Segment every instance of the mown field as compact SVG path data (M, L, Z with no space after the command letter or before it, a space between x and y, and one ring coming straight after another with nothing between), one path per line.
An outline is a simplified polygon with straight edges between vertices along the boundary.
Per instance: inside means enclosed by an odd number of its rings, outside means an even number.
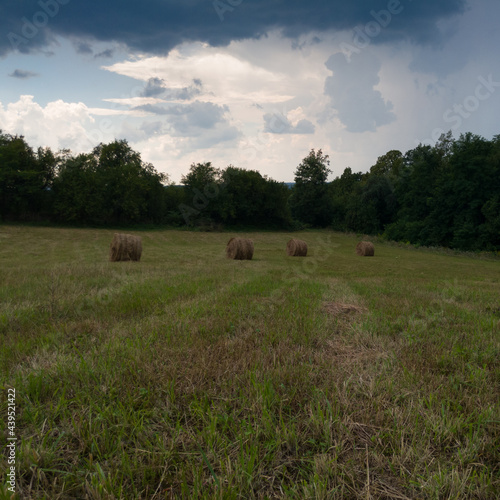
M107 259L113 231L0 226L0 320L2 396L0 422L2 442L7 430L7 389L16 389L16 499L164 499L175 498L406 499L495 499L500 493L500 261L413 250L377 242L373 259L355 255L356 237L324 231L293 233L248 233L256 245L253 261L232 261L225 258L225 243L234 234L173 231L134 232L144 239L141 263L111 263ZM286 257L285 246L291 236L307 240L310 252L305 259ZM0 498L10 498L3 472ZM7 453L0 457L0 471L7 471Z

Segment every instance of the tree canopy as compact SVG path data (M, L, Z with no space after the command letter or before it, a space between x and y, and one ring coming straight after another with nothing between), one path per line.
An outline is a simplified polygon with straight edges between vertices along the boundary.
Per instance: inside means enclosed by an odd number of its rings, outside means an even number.
M293 188L290 200L290 204L292 215L298 220L309 225L324 227L331 223L332 213L332 204L328 194L327 180L328 176L331 171L329 168L329 159L328 155L324 155L321 149L316 152L313 148L307 157L304 158L295 171L295 185Z

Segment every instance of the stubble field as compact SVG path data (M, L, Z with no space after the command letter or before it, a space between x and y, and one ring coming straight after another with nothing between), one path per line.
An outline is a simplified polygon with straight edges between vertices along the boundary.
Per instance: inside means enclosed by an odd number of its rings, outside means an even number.
M3 448L7 434L7 389L16 389L16 495L12 498L41 499L279 498L312 499L496 498L500 491L500 261L403 248L385 243L375 243L375 257L358 257L354 251L358 238L328 231L241 233L255 241L253 261L226 260L224 246L233 234L178 231L135 231L143 240L142 262L109 263L108 250L114 231L0 226L0 357L2 393L0 421ZM304 239L310 247L307 258L288 258L284 250L290 237ZM6 473L0 480L0 497L9 498ZM7 470L7 452L0 457L0 470Z

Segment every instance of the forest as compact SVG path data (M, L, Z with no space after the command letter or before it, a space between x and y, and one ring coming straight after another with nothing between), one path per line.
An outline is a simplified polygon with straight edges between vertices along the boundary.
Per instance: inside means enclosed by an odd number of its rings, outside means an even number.
M203 230L220 230L228 228L283 229L330 228L337 231L361 233L423 246L440 246L462 250L500 251L500 134L489 140L469 132L453 138L451 132L442 135L434 146L421 144L405 153L393 149L379 157L366 173L354 172L348 166L340 176L329 182L330 166L329 157L320 150L311 150L295 169L293 186L273 180L257 171L235 167L217 168L210 162L192 164L178 186L170 182L167 174L160 173L124 140L98 145L89 153L74 155L67 149L55 153L49 148L32 148L22 136L11 135L0 132L0 221L59 224L92 227L162 226L195 228Z

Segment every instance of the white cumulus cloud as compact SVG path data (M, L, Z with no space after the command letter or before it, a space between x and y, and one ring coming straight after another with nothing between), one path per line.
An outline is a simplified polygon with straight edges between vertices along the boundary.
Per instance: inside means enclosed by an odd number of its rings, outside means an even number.
M22 95L17 102L10 103L5 106L0 102L0 127L5 133L24 135L29 144L35 146L48 146L56 150L66 148L79 151L88 150L95 145L91 139L91 133L95 125L95 121L86 105L82 103L67 103L61 100L50 102L44 107L35 102L32 95Z

